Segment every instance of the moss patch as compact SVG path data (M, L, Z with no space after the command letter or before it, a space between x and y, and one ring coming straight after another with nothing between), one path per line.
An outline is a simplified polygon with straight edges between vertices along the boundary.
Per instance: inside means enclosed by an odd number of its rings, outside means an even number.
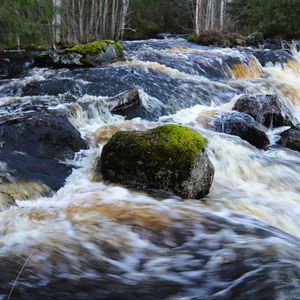
M108 45L115 45L116 49L119 51L123 51L123 45L112 40L100 40L91 43L85 44L79 44L72 46L74 47L66 48L65 51L69 52L73 52L78 53L82 55L95 54L99 52L105 52L107 48Z

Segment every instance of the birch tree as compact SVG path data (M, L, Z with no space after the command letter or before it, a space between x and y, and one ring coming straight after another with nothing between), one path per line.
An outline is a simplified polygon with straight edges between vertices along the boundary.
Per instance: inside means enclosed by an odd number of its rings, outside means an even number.
M65 12L62 16L62 22L66 31L65 33L64 40L68 43L87 42L99 39L114 39L116 40L123 37L127 14L128 12L129 0L62 0L65 8Z
M52 25L53 23L53 44L55 44L60 43L61 35L61 27L62 23L60 10L62 2L62 0L53 0L53 10L54 8L53 20Z
M223 30L226 29L226 23L225 21L228 16L227 13L227 6L232 0L196 0L195 11L195 32L199 35L201 31Z

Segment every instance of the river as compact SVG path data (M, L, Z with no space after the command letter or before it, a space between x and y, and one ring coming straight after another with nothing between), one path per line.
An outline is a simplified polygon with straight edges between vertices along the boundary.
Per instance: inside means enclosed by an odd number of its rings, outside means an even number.
M20 107L37 103L50 109L69 110L69 119L88 143L89 149L80 151L72 162L74 169L63 187L52 196L17 201L17 205L0 213L0 299L6 299L17 276L11 299L229 299L300 299L300 186L300 153L276 145L281 129L267 131L272 144L266 151L257 149L238 137L215 132L210 125L214 116L221 112L231 111L238 96L245 93L264 93L277 94L291 109L295 118L300 120L300 54L294 51L292 60L283 63L262 65L248 51L203 47L192 44L181 38L171 39L124 42L127 61L116 63L106 68L59 70L29 68L18 77L0 80L0 115L15 114ZM208 154L215 168L215 178L209 195L203 200L183 200L170 194L158 193L149 194L95 179L94 168L103 146L117 130L142 130L168 123L174 123L188 126L206 138ZM130 120L110 112L104 104L106 98L135 87L139 90L143 105ZM8 111L7 104L14 104L14 108Z

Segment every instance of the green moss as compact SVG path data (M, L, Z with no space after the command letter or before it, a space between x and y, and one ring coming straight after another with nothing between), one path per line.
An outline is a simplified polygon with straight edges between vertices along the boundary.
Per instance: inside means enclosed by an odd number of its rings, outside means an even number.
M181 153L186 153L192 161L194 160L199 153L205 148L205 140L199 135L190 129L190 128L172 124L168 125L162 126L149 131L149 133L145 135L146 140L151 142L154 136L158 139L154 143L156 148L166 150L170 153L176 154L174 152Z
M188 36L188 41L190 42L197 43L197 39L198 40L196 35L193 34Z
M158 170L177 170L177 175L174 174L174 181L178 180L178 177L186 178L188 175L196 157L205 149L205 140L199 135L187 127L176 125L167 125L143 132L118 132L103 149L103 155L105 156L113 151L114 153L118 153L123 157L125 156L129 164L124 169L130 169L130 163L137 160L142 162L150 178L155 178ZM124 153L124 149L126 149L126 153Z
M123 45L112 40L100 40L91 43L85 44L79 44L75 45L72 47L66 48L65 51L69 52L73 52L78 53L82 55L95 54L101 51L103 51L105 52L107 48L107 45L115 45L118 51L122 51L123 49Z
M117 50L120 52L122 52L124 49L123 45L121 43L117 43L116 46Z

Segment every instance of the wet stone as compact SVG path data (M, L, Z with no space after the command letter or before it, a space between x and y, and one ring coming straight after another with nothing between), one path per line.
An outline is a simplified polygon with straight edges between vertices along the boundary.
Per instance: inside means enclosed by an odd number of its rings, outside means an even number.
M41 189L41 194L47 194L52 190L56 191L63 186L65 179L71 172L73 166L63 163L67 159L73 159L75 152L86 148L85 142L81 139L80 134L71 124L65 116L60 116L47 112L32 112L22 116L0 120L0 163L5 165L5 182L0 183L0 191L14 190L12 188L8 189L7 183L27 182L29 185L33 183L39 183L46 186Z
M256 57L262 66L266 66L266 64L271 63L275 65L276 63L283 64L288 62L289 61L293 61L295 60L293 56L291 55L290 51L283 50L257 49L248 49L245 51L248 51Z
M223 113L216 117L212 122L212 126L216 131L221 132L232 135L238 136L242 139L245 140L256 147L260 149L266 149L270 142L268 137L265 132L261 130L259 125L250 115L243 113L233 112L231 113Z
M258 122L265 126L269 127L292 126L293 124L293 117L292 113L288 107L281 101L277 95L242 95L236 102L232 110L248 114L254 118Z
M296 151L300 151L300 127L299 125L296 127L294 127L288 130L281 134L281 138L279 142L282 145L286 147Z

